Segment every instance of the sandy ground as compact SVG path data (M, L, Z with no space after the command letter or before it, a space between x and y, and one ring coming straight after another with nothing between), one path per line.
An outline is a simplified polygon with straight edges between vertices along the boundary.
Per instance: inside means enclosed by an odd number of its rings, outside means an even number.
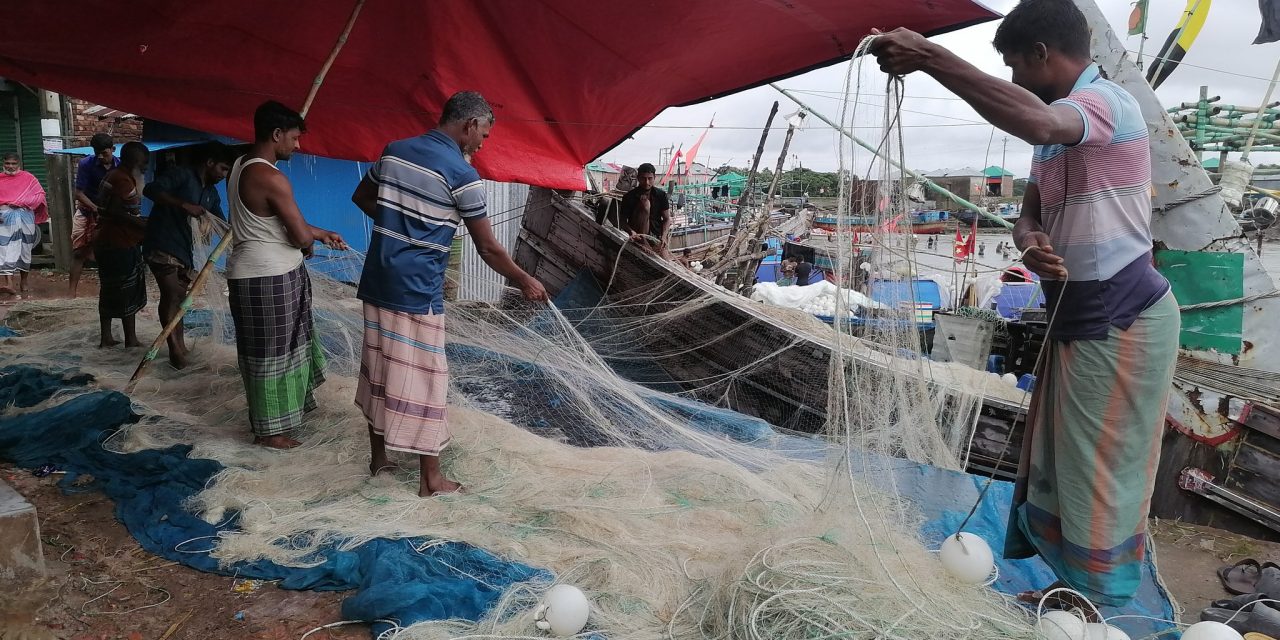
M37 478L31 472L0 463L0 476L37 507L49 576L18 589L0 589L0 640L125 640L294 639L319 626L340 620L340 604L345 594L284 591L271 584L246 583L235 578L201 573L144 552L114 516L114 504L101 493L64 494L56 487L59 475ZM1215 575L1216 567L1247 557L1280 562L1280 544L1258 541L1219 530L1167 521L1152 521L1159 571L1173 597L1186 610L1182 619L1192 621L1210 601L1226 596ZM33 278L32 298L66 297L67 275L44 271ZM369 629L364 624L313 633L309 638L369 638ZM81 284L81 297L97 296L97 274L87 270ZM13 299L0 298L0 319L7 313Z

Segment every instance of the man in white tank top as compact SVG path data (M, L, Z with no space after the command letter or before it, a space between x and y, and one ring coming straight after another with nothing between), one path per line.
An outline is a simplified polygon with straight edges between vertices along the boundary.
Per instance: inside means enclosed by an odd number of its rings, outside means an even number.
M261 105L254 114L255 141L249 153L235 162L228 183L229 220L233 237L232 251L227 263L230 304L236 330L238 364L245 386L254 443L273 448L292 448L301 443L289 435L301 425L303 414L316 406L312 391L323 382L324 358L312 323L310 282L303 259L311 256L315 241L334 249L348 249L340 235L308 224L298 209L289 180L274 166L278 160L288 160L299 145L298 140L306 128L302 116L274 100Z

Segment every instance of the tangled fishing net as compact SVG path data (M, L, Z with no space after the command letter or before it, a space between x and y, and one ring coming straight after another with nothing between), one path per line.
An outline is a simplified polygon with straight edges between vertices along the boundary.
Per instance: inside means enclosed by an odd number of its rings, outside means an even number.
M449 418L456 438L441 460L448 475L468 487L467 493L436 499L418 499L415 461L406 455L395 473L370 477L366 423L353 402L363 325L353 286L360 264L348 256L311 268L317 326L330 366L298 448L282 454L249 444L244 394L237 371L223 280L215 276L188 320L193 364L181 372L157 363L131 396L147 416L104 445L120 452L193 443L192 456L215 459L226 467L188 507L212 524L240 518L214 540L192 541L225 562L264 559L291 566L307 566L326 545L349 549L373 538L419 537L464 542L554 573L559 581L579 586L592 601L591 628L610 638L1033 638L1031 618L987 587L961 584L946 576L918 536L919 514L898 496L887 469L901 458L959 470L984 390L924 357L913 315L888 316L862 340L809 321L795 330L830 345L833 353L828 378L825 433L818 439L727 417L693 401L717 402L741 375L793 345L765 345L758 361L708 379L676 380L662 375L671 365L724 336L704 334L701 343L672 348L654 337L678 327L689 334L689 318L736 295L705 285L699 297L649 306L670 288L670 280L610 293L600 306L572 312L505 299L501 305L453 301L447 307L451 385ZM25 337L0 351L52 366L74 365L97 376L103 386L122 389L140 353L95 348L96 303L85 300L25 303L9 319ZM393 629L394 638L537 637L532 611L547 584L512 587L484 621L443 621ZM912 246L894 232L875 233L885 273ZM853 212L887 222L906 209L902 189L888 191L874 211ZM887 166L841 147L842 168L887 176ZM884 151L901 154L895 109L883 113ZM861 81L860 62L851 66L847 104L855 104ZM156 327L153 306L139 316L139 328ZM842 215L857 198L842 192Z

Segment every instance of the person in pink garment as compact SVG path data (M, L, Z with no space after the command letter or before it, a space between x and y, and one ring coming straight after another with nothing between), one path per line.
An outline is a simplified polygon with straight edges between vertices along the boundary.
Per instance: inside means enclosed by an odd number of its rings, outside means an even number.
M39 225L49 220L45 192L34 175L22 169L20 155L9 151L1 157L3 170L0 174L0 276L4 276L5 284L0 287L0 293L11 295L28 291L28 278L34 246L41 240ZM19 275L19 287L16 291L13 286L14 275Z

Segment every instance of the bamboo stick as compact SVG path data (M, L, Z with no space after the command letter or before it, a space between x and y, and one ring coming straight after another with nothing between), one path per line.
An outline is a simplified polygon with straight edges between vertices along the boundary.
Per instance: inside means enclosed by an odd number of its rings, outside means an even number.
M183 320L186 314L193 306L195 297L200 294L206 282L215 268L217 261L231 243L233 236L232 232L228 230L211 253L180 306L179 310L153 342L126 385L125 393L130 394L147 369L149 365L158 355L160 347ZM304 118L307 114L333 63L346 42L364 4L365 0L356 0L354 8L339 37L311 86L300 113Z

